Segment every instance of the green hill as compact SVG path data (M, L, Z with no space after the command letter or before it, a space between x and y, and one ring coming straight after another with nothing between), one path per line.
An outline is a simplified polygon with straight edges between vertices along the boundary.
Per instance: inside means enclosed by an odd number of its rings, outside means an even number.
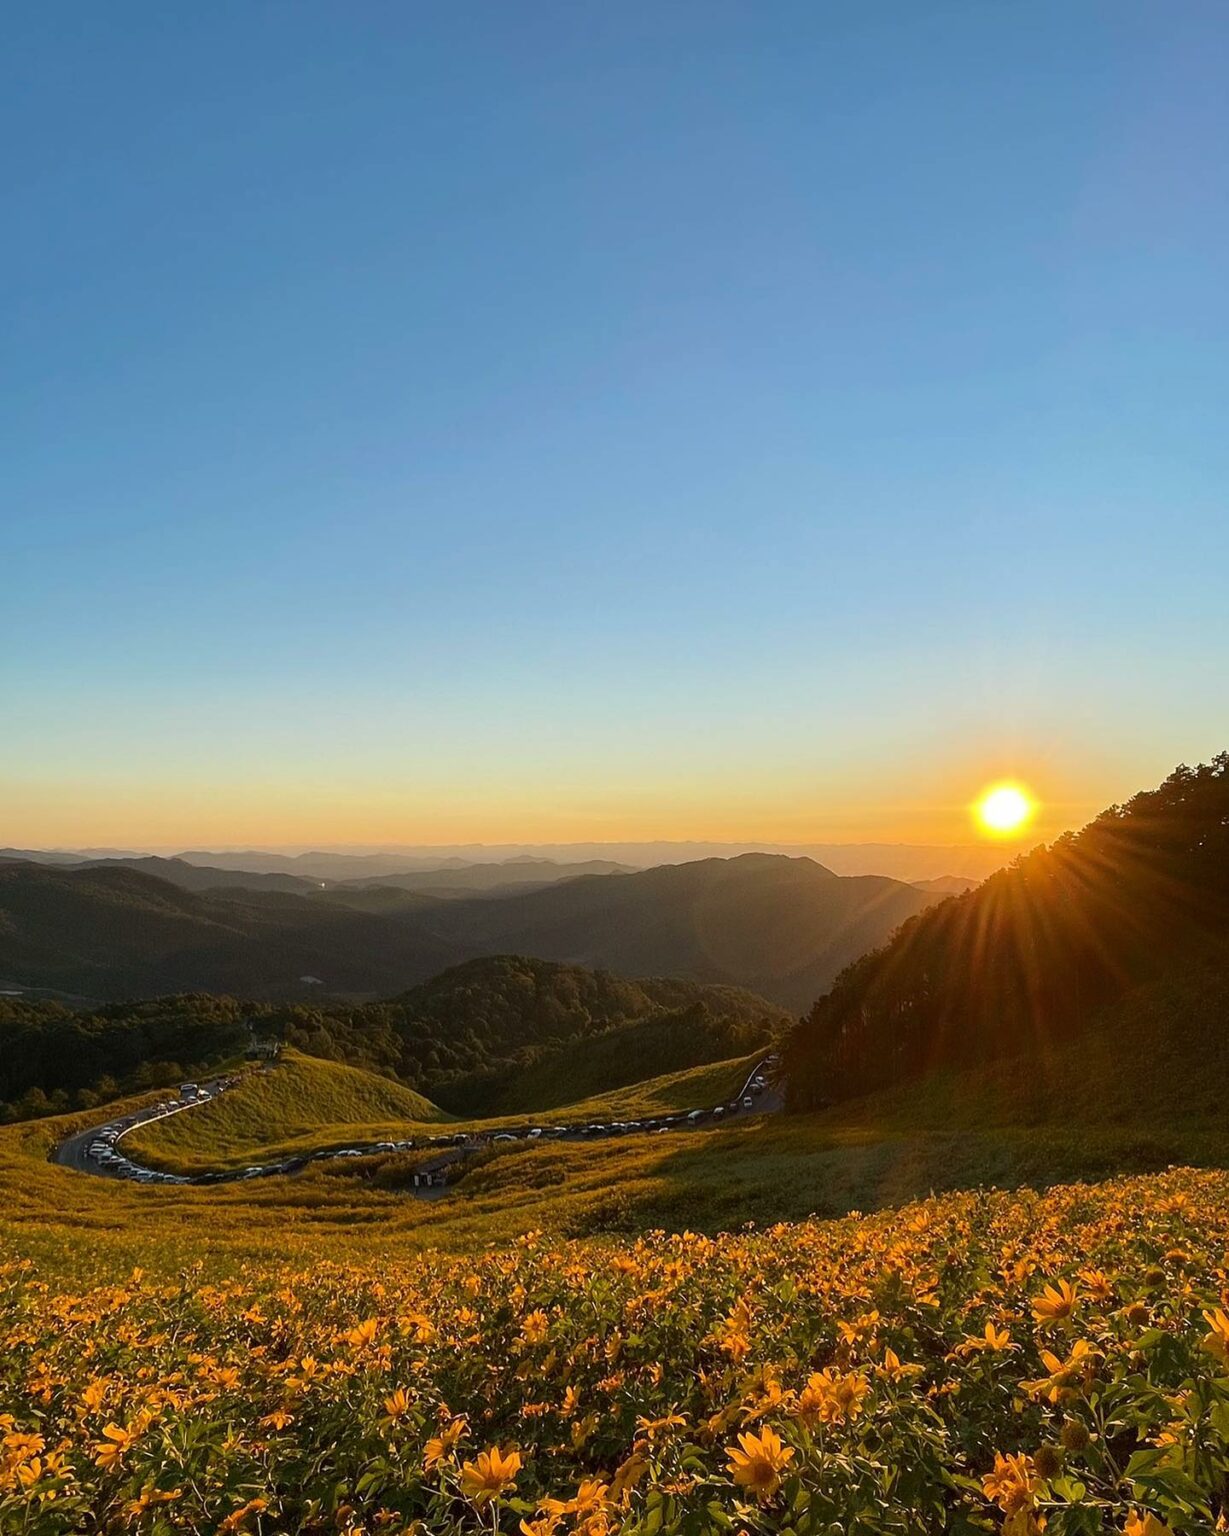
M498 956L455 967L387 1003L351 1013L351 1027L388 1028L401 1043L396 1072L460 1114L497 1114L551 1107L663 1073L738 1056L766 1045L790 1023L783 1011L743 990L658 978L631 981L600 971L517 956Z
M556 1110L584 1099L597 1099L649 1079L659 1083L667 1075L685 1077L714 1063L727 1065L732 1050L748 1043L688 1010L650 1017L560 1044L554 1050L530 1056L520 1065L505 1071L478 1074L449 1084L441 1090L446 1103L458 1113L507 1116ZM688 1100L689 1104L703 1104L707 1095Z
M1025 1074L1088 1028L1107 1028L1105 1008L1155 980L1203 964L1222 966L1229 935L1229 752L1196 769L1179 768L1162 785L1102 814L1088 826L1026 856L969 892L915 918L889 943L850 966L792 1035L786 1051L790 1106L804 1108L941 1072L1012 1057Z
M314 1056L380 1072L470 1115L543 1108L692 1066L741 1056L781 1034L790 1021L782 1011L743 990L661 979L633 982L573 967L512 957L494 957L459 966L388 1002L354 1006L278 1004L195 993L72 1010L59 1003L0 997L0 1119L22 1118L105 1102L121 1092L203 1075L244 1053L251 1035L273 1037Z
M451 1116L428 1099L374 1074L286 1050L277 1065L250 1071L243 1081L210 1103L137 1129L124 1140L125 1151L136 1161L177 1172L196 1173L215 1168L234 1168L346 1145L437 1133L442 1129L494 1129L513 1123L513 1117ZM723 1101L744 1082L759 1053L662 1075L555 1107L538 1117L542 1124L637 1118Z
M287 1050L277 1066L250 1072L242 1083L208 1104L135 1131L125 1140L125 1148L135 1160L191 1172L234 1166L320 1146L344 1144L374 1127L436 1126L451 1118L424 1096L376 1074Z

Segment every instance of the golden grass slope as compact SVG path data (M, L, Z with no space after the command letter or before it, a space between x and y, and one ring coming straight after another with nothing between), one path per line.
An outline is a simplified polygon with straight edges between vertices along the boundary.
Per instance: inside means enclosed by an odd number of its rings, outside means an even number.
M526 1123L526 1119L463 1120L451 1116L419 1094L377 1075L287 1050L279 1063L268 1070L249 1074L242 1083L207 1105L149 1124L125 1138L125 1149L137 1161L176 1172L195 1173L214 1168L233 1168L346 1145ZM720 1103L741 1086L758 1057L754 1056L655 1078L534 1117L537 1124L637 1118L685 1107Z
M264 1070L249 1070L242 1083L207 1104L140 1128L125 1139L125 1149L135 1160L188 1172L234 1166L320 1145L344 1145L357 1127L398 1125L437 1131L453 1118L421 1094L378 1074L286 1050L283 1061Z

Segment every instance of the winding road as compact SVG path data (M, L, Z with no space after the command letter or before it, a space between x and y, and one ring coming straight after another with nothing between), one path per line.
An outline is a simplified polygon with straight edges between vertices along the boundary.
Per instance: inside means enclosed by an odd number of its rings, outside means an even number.
M676 1111L629 1122L588 1122L569 1125L529 1125L513 1130L444 1133L415 1139L358 1143L239 1169L216 1170L193 1176L171 1174L145 1167L128 1158L119 1145L132 1130L205 1105L244 1081L242 1074L220 1077L196 1086L195 1093L161 1101L76 1134L55 1146L49 1160L81 1172L149 1185L208 1185L297 1172L314 1162L379 1154L439 1149L438 1154L417 1169L415 1193L429 1197L443 1188L447 1166L497 1143L605 1139L631 1134L659 1134L688 1131L779 1110L782 1106L781 1093L768 1076L777 1065L777 1057L770 1053L753 1067L739 1090L731 1099L717 1106ZM258 1070L277 1070L276 1064Z

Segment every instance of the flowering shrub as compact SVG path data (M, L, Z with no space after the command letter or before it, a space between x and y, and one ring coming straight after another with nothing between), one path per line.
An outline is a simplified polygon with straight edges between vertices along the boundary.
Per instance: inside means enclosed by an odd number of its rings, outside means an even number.
M1182 1171L1093 1187L948 1196L865 1219L795 1225L718 1239L655 1234L624 1244L523 1242L473 1259L438 1254L389 1264L251 1268L218 1285L170 1284L135 1272L121 1284L70 1295L19 1259L0 1268L0 1531L297 1534L518 1532L525 1536L648 1536L652 1533L976 1533L1155 1536L1226 1529L1229 1461L1229 1175Z

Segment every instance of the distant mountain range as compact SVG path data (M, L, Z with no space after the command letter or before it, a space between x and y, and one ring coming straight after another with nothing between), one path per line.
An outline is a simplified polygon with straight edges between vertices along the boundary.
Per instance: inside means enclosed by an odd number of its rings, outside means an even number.
M909 882L956 876L979 881L1011 860L1017 850L994 843L943 846L871 843L771 845L767 844L660 841L647 843L599 843L489 846L477 845L425 846L363 850L318 850L295 853L257 850L191 850L172 853L166 849L108 849L54 850L0 849L0 856L67 865L104 859L132 860L150 856L173 857L193 865L257 874L283 874L319 882L352 882L390 876L470 867L544 863L574 868L594 862L640 869L762 852L810 858L841 875L878 874Z
M592 873L533 888L433 899L429 892L377 886L333 890L234 887L217 882L218 870L185 874L186 861L155 861L160 873L111 861L75 869L20 860L0 864L0 981L106 999L198 990L261 998L370 997L393 994L470 958L513 953L607 970L626 977L654 975L745 987L795 1011L808 1006L846 964L885 941L902 922L940 898L938 894L881 876L841 877L809 859L751 853L629 873ZM210 883L191 891L182 882L202 878ZM168 863L177 882L162 878ZM534 876L541 866L520 866Z
M632 872L632 867L603 860L566 865L538 858L518 858L494 864L465 864L457 860L440 869L404 870L391 874L372 874L369 869L359 876L340 881L278 871L262 872L205 865L197 862L197 854L172 857L115 854L87 860L75 860L64 854L29 856L16 849L0 849L0 864L14 861L37 862L64 869L131 869L165 879L184 890L201 891L230 888L279 891L307 894L329 889L356 891L387 885L401 891L419 891L447 898L483 891L524 890L580 876Z

